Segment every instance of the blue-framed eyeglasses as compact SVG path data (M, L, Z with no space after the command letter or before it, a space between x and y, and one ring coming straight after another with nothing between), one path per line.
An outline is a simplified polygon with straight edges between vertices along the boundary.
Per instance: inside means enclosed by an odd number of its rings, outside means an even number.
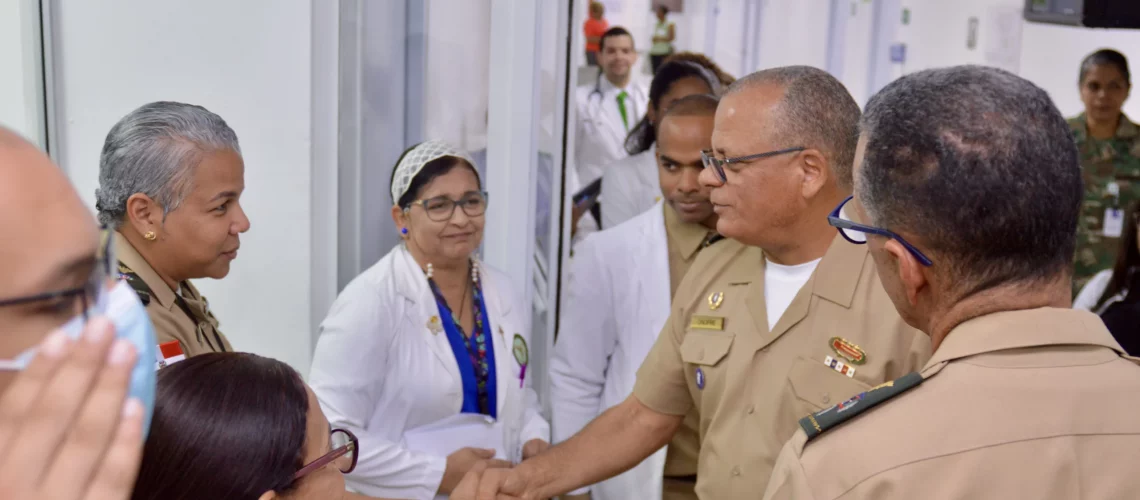
M804 151L805 147L800 146L762 153L737 157L721 159L717 158L712 151L706 150L701 152L701 156L702 164L707 168L712 168L720 181L726 184L727 178L724 169L726 165L753 161L773 156Z
M832 211L828 218L829 224L837 229L846 240L854 244L863 244L867 242L866 234L872 234L894 239L904 246L922 264L929 267L933 262L918 249L906 241L899 235L891 231L858 223L850 219L844 208L854 197L849 196Z

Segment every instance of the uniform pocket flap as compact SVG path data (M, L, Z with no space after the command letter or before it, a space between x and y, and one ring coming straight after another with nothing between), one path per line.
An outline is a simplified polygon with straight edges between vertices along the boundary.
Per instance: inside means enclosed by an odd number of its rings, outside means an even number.
M821 409L846 400L855 395L868 390L869 386L853 378L843 375L821 361L799 358L794 363L789 374L789 382L797 397Z
M715 365L727 354L734 339L733 335L724 333L696 332L691 331L686 334L681 346L681 352L682 360L687 363L711 366Z

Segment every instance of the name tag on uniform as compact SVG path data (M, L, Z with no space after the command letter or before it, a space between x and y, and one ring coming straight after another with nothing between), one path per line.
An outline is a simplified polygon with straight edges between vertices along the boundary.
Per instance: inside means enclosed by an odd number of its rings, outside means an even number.
M1110 208L1106 209L1104 218L1103 231L1103 236L1110 238L1121 238L1124 227L1124 221L1123 210L1119 208Z
M698 316L694 315L691 320L690 328L706 330L724 330L724 318L722 317Z

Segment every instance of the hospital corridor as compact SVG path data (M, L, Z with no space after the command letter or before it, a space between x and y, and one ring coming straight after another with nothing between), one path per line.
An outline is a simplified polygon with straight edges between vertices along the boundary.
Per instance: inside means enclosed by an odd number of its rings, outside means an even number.
M0 326L0 500L432 500L797 500L1136 499L1140 494L1140 205L1140 98L1130 95L1140 50L1140 2L1130 0L0 0Z

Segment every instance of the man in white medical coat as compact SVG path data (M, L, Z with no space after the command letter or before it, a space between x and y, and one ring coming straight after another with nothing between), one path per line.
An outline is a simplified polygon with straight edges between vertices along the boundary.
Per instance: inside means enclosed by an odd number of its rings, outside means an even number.
M576 91L577 119L576 128L575 169L568 184L572 192L576 192L601 177L605 169L618 160L628 156L624 146L625 139L631 129L643 118L648 106L648 89L644 82L634 77L634 67L638 58L632 37L628 31L621 27L613 27L602 36L598 58L601 71L594 84L580 87ZM591 220L582 224L581 230L588 232L597 227L599 212L595 211Z
M698 252L714 241L717 216L709 199L709 189L697 181L702 168L701 151L710 149L717 97L697 94L676 101L659 122L656 156L664 201L631 220L588 237L577 247L568 288L566 307L552 365L553 435L556 442L568 439L605 410L625 400L632 392L637 370L652 347L669 315L671 298ZM593 500L652 499L693 499L699 447L696 413L691 413L670 444L633 469L589 489Z

